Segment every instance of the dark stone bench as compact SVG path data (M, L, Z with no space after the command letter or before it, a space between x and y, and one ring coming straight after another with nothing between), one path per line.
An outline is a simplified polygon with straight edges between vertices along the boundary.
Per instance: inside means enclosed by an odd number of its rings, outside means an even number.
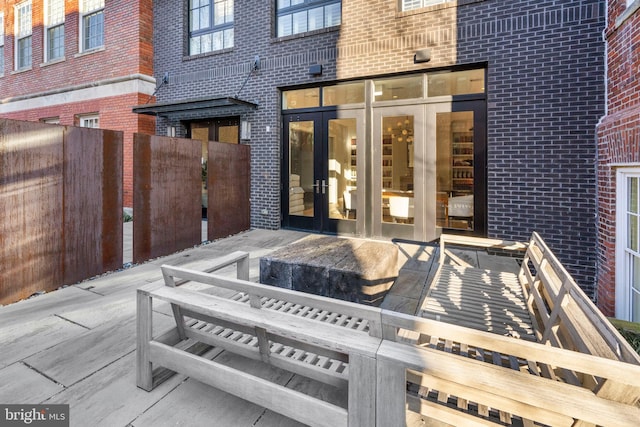
M261 258L260 263L260 283L355 302L372 305L380 304L386 293L393 284L398 275L398 248L390 243L313 235Z

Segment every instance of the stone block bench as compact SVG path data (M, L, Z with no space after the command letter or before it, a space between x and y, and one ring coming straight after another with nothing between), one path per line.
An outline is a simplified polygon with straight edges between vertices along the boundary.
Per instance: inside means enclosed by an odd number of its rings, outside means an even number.
M321 236L310 236L260 259L260 283L349 301L372 305L379 305L387 292L393 284L398 275L398 247L390 243Z

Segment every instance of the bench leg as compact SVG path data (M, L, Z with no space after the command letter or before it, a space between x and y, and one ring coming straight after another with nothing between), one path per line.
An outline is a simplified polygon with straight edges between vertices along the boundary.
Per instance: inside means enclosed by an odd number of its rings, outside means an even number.
M136 376L137 386L147 391L153 390L153 381L152 364L150 360L150 342L152 339L152 299L148 294L138 291L137 296L137 335L136 354L137 372Z
M377 373L376 378L377 386L376 401L376 416L377 426L394 427L404 427L406 424L406 372L405 368L397 363L385 361L379 358L377 362Z
M349 355L348 421L348 427L362 427L375 426L376 406L376 360L373 358L353 353Z

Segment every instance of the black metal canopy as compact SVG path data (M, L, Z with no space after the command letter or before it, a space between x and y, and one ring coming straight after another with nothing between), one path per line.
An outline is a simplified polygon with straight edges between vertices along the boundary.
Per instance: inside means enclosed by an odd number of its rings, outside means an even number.
M140 105L133 107L132 111L137 114L141 114L157 116L166 116L189 112L218 111L225 108L236 107L244 107L252 109L257 108L258 104L231 97L222 97L218 98L204 98L192 99L170 102Z

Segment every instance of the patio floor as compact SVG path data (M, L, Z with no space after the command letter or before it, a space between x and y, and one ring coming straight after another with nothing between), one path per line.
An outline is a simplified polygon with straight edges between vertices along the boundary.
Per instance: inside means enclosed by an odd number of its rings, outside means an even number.
M260 257L305 237L306 233L283 230L275 231L253 230L90 280L11 305L0 307L0 402L20 404L69 404L72 426L243 426L295 426L299 423L180 375L176 375L149 393L137 388L135 382L135 293L138 286L162 279L160 264L195 266L204 261L238 250L250 252L251 261L251 280L258 281ZM427 279L433 272L436 246L396 242L399 248L400 275L382 304L383 308L413 314L417 312L425 295ZM324 395L330 401L341 400L345 397L323 385L256 362L223 354L216 359L271 378L286 385L316 395ZM160 306L154 325L160 331L170 327L173 320ZM477 265L482 257L468 251L460 256ZM229 267L225 274L234 274ZM414 418L415 426L422 422Z

